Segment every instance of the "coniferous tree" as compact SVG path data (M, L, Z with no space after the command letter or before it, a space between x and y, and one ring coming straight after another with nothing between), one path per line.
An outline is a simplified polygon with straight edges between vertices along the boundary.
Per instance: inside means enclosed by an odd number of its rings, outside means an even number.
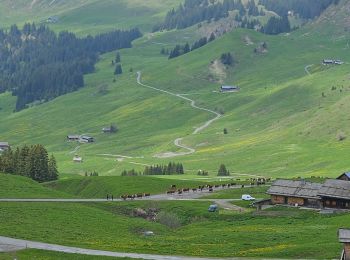
M46 181L50 181L57 180L58 178L58 173L56 161L55 157L52 154L48 162L48 175Z
M218 172L218 176L229 176L230 174L228 170L227 170L225 165L223 164L221 164L219 169Z
M120 63L121 61L121 59L120 52L117 52L116 54L115 63Z
M123 72L121 64L116 64L116 67L114 73L115 75L119 75L123 73Z

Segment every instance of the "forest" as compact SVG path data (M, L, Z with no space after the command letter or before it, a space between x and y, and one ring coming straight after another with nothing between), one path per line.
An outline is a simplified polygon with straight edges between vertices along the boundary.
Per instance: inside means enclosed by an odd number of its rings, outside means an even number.
M332 4L338 4L339 0L316 0L318 1L312 0L259 0L259 4L265 6L269 10L276 12L280 16L285 16L288 14L288 10L298 14L300 18L308 19L312 19L318 16L328 7Z
M10 149L6 151L0 155L0 171L8 174L19 175L23 176L28 177L38 182L43 182L50 181L58 179L58 172L55 158L53 155L49 158L47 150L41 145L40 144L36 145L30 146L17 147L14 151Z
M0 30L0 93L7 91L11 91L13 95L17 97L16 107L16 111L22 110L30 104L34 102L45 102L53 99L59 96L76 90L84 86L84 80L83 75L94 71L94 67L100 54L123 48L127 48L131 47L131 42L135 39L142 36L141 32L137 29L133 29L126 31L117 30L95 36L88 36L84 38L78 38L75 34L65 31L61 32L57 35L50 29L43 25L38 25L26 23L21 30L14 24L8 31Z

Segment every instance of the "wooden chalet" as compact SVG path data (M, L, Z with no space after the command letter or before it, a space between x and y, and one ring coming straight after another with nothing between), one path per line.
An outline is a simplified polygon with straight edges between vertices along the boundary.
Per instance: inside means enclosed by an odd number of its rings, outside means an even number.
M103 129L102 127L102 132L105 133L112 133L113 131L112 127L104 127Z
M93 137L85 135L82 135L81 137L80 135L79 142L84 143L93 143L95 140Z
M332 59L323 59L322 63L325 65L327 65L334 64L334 60Z
M321 198L322 202L322 206L326 208L349 209L350 209L350 182L342 180L329 179L325 181L318 193L318 196Z
M79 141L80 137L80 135L68 135L67 138L68 141Z
M7 142L0 142L0 152L2 152L9 149L10 147L9 143Z
M318 196L318 192L323 184L309 182L302 180L291 180L277 179L271 186L267 192L267 194L271 195L271 200L272 204L281 204L297 206L320 207L320 201Z
M241 89L237 86L221 86L220 91L223 92L237 92Z
M344 173L337 178L339 180L350 181L350 172L345 172L347 173Z
M338 233L339 242L344 244L342 245L344 245L340 260L350 260L350 229L339 228Z

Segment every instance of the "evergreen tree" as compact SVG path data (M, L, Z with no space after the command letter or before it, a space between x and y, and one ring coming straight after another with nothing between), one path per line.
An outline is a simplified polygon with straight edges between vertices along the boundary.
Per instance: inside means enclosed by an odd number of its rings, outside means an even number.
M116 64L115 72L114 73L115 75L119 75L123 73L123 72L121 64Z
M121 59L120 52L117 52L116 54L115 63L120 63L121 61Z
M48 175L46 180L44 181L50 181L57 180L58 178L58 173L56 161L55 157L52 154L48 162Z
M225 165L223 164L221 164L219 169L218 172L218 176L229 176L230 174L228 170L227 170Z

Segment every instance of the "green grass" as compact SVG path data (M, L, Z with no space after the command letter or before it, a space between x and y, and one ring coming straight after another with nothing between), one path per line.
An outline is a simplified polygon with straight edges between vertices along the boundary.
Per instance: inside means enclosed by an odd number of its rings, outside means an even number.
M53 260L57 259L78 260L92 260L96 259L107 260L115 259L126 260L131 258L118 258L114 257L94 256L82 255L76 254L72 254L56 252L47 251L31 249L25 249L27 250L22 250L17 252L5 253L0 253L0 260L6 260L21 259L26 260L26 259L30 260L34 259L39 260Z
M103 1L93 0L81 1L83 0L69 1L57 1L51 4L52 0L25 1L21 0L18 1L0 0L0 19L2 26L8 27L13 24L19 24L20 26L26 22L35 22L38 24L53 16L58 17L58 22L54 24L47 24L56 31L67 30L75 32L81 35L91 34L95 34L116 29L126 29L132 27L138 27L145 32L149 32L155 24L161 22L167 11L179 4L182 0L135 0L131 1L123 0L107 0Z
M213 178L222 162L227 166L235 179L253 176L287 177L336 176L349 169L346 156L349 152L349 139L339 142L336 137L341 131L347 136L350 132L348 121L349 95L348 64L322 69L315 69L310 77L305 74L304 67L312 63L317 68L324 57L338 57L345 61L350 60L350 55L345 51L349 35L333 40L318 34L319 27L308 26L288 35L268 36L249 30L239 29L227 34L204 47L170 61L159 53L162 46L170 48L176 44L197 39L202 36L195 26L184 30L150 34L136 41L133 48L121 51L124 74L114 82L112 60L115 53L103 55L95 73L85 76L87 87L81 90L58 98L49 103L12 114L14 99L7 94L0 95L2 105L0 131L4 140L8 140L14 145L29 143L42 143L57 157L61 176L83 175L87 171L97 171L102 175L118 175L125 169L141 170L147 165L179 161L183 162L189 178L194 178L199 169L207 170ZM186 101L136 85L135 72L142 69L144 82L177 93L186 93L200 105L208 108L225 111L224 116L198 135L191 135L194 128L210 118L210 114L192 109ZM238 63L226 71L225 84L238 84L242 91L235 94L212 93L219 88L220 83L210 81L210 62L219 58L221 53L231 51ZM84 164L72 163L73 151L78 144L65 142L65 136L71 133L87 133L96 137L97 143L81 146L77 153L83 157ZM156 159L154 155L168 151L179 151L172 143L177 137L185 137L183 143L197 148L196 154L168 159ZM83 15L91 12L91 6L99 5L95 8L109 8L110 0L102 4L94 1L80 8L69 7L71 12L81 11L82 21L95 18ZM100 129L112 122L116 123L121 131L114 135L103 135ZM263 41L267 42L268 53L256 55L253 50ZM109 94L102 96L98 94L98 86L106 82L109 87ZM161 16L169 6L157 2L154 12ZM246 46L244 39L248 35L254 44ZM101 26L109 27L109 22L101 19ZM107 156L102 154L122 155L126 157ZM222 134L224 128L228 129L228 135ZM336 92L330 89L336 85ZM78 23L77 28L85 28ZM132 11L135 6L129 6ZM134 72L128 72L131 67Z
M269 197L266 193L267 189L269 188L265 186L261 187L251 187L236 189L231 189L223 190L216 192L215 193L205 197L203 198L220 199L241 199L242 195L244 194L248 194L257 199L261 199Z
M19 176L7 175L0 173L0 198L67 198L72 196L59 191L54 190L47 188L40 184L28 178Z
M213 214L206 212L210 202L159 202L157 206L148 202L127 202L116 205L112 203L100 204L49 204L1 203L0 211L4 225L0 225L0 235L41 241L52 243L81 247L116 251L135 252L174 255L187 255L213 257L231 257L235 256L258 257L330 259L338 257L341 247L337 238L337 229L342 226L346 226L350 216L346 214L337 214L329 216L324 216L312 211L306 211L281 207L272 209L257 213L237 214ZM158 207L163 211L175 213L181 221L182 226L177 229L170 229L158 223L150 222L140 218L130 217L130 211L134 208ZM144 237L141 232L145 230L151 230L155 233L155 237Z
M152 195L164 193L170 189L172 185L176 185L178 188L195 187L203 184L203 182L197 181L190 181L172 180L149 177L129 177L111 176L109 177L95 177L75 178L71 178L49 183L46 186L72 195L87 198L105 198L107 194L113 194L115 198L125 194L147 193L151 193Z

